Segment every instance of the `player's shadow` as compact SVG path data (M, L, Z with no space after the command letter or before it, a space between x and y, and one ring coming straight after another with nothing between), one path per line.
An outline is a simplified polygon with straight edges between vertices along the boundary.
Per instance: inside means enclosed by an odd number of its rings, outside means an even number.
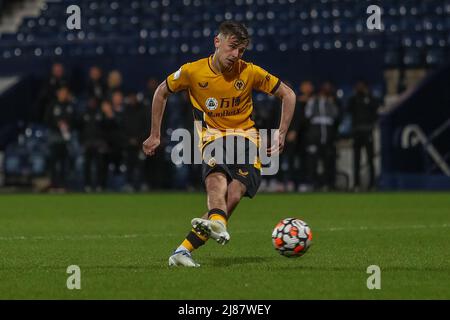
M243 265L257 263L263 263L268 261L272 259L265 257L251 257L245 256L243 257L217 257L210 259L212 260L212 264L211 265L215 267L225 267Z

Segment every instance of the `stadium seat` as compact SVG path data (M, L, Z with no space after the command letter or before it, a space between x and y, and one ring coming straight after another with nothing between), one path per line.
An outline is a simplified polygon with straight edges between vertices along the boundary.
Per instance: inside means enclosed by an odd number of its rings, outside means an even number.
M427 65L431 66L435 66L443 64L444 62L448 61L448 57L446 60L446 50L443 48L430 48L427 52L425 58Z
M202 45L201 41L212 36L219 22L231 18L248 22L250 34L254 37L253 49L257 51L266 49L285 50L299 49L303 50L320 49L370 50L383 47L387 50L386 59L390 64L397 60L389 50L401 47L408 48L448 48L450 44L450 3L436 0L422 1L403 0L383 3L383 19L384 33L376 36L376 32L367 32L364 18L360 12L364 12L368 3L354 0L342 1L322 1L229 0L221 2L136 0L129 1L121 0L108 1L104 0L80 0L80 4L83 8L82 22L86 29L81 32L68 32L65 26L65 16L60 14L72 2L68 0L48 1L43 7L39 17L24 17L17 34L0 34L0 39L9 45L9 50L3 51L2 56L15 58L13 47L23 55L39 53L43 55L56 55L54 48L48 51L47 40L57 38L62 49L67 43L87 47L75 49L71 46L70 53L91 55L106 39L119 42L123 39L131 37L154 41L158 39L175 39L175 45L166 44L160 52L170 52L184 43L190 52L205 53L210 52L210 46ZM146 45L139 50L139 44L125 51L122 45L107 47L112 52L138 54L144 51L159 52L158 45ZM298 37L308 37L313 35L315 40L299 42ZM415 56L408 53L405 57L407 61L416 61Z
M386 67L391 68L398 66L400 63L400 55L399 51L395 49L390 49L392 50L387 51L384 56L384 63Z
M406 49L403 58L403 62L405 66L410 67L419 67L423 65L423 61L421 51L417 49L413 48L409 48L411 49Z

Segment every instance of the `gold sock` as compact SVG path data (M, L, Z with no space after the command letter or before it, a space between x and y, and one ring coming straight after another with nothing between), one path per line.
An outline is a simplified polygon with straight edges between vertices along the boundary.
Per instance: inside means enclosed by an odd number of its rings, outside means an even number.
M181 244L181 246L185 247L188 251L192 252L194 249L194 248L190 241L186 239L185 238Z
M223 223L226 227L227 223L227 221L223 216L219 214L214 213L209 216L209 220L215 220L223 222Z
M226 212L218 208L214 208L208 211L208 219L213 220L221 221L226 227L227 223L227 216Z

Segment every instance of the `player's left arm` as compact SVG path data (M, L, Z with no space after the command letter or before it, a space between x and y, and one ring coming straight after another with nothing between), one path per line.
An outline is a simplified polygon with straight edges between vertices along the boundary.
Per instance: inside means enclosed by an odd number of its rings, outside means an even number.
M276 133L275 140L277 143L268 150L269 154L280 153L283 151L284 146L286 137L290 124L292 120L295 108L296 100L296 96L293 90L285 84L282 81L274 94L276 97L280 98L282 103L281 106L282 109L280 123L278 132Z

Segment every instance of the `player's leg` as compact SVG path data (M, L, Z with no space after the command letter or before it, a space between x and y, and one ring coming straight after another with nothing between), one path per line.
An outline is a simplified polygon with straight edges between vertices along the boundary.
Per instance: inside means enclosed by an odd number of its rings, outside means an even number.
M169 265L174 266L180 266L198 267L199 265L192 259L191 252L203 245L207 241L210 236L217 240L222 238L222 243L226 243L229 239L229 235L226 231L226 208L227 178L224 173L215 171L208 174L205 180L205 184L207 192L207 203L209 211L204 219L193 219L192 223L193 227L179 247L175 251L173 255L169 259Z
M242 183L239 181L234 179L228 186L226 200L227 208L226 213L227 211L227 220L229 220L233 212L242 198L246 192L246 186ZM206 212L202 217L202 219L207 219L208 217L208 212Z
M234 174L240 172L238 168L233 168L233 175L243 180L234 179L227 185L227 178L225 174L219 172L215 172L209 175L205 180L208 196L208 212L204 214L202 218L193 219L193 225L194 227L183 242L179 249L185 248L189 253L206 243L210 236L220 243L224 244L229 241L229 235L226 229L227 222L233 212L244 195L251 197L255 195L261 181L260 171L252 167L243 169L251 173L244 178ZM222 209L226 202L226 211ZM214 226L220 229L211 230ZM228 240L224 241L224 237Z
M227 220L229 220L233 212L244 195L246 191L246 186L239 181L237 180L232 180L232 182L228 185L226 201L227 205ZM203 245L209 238L210 237L205 237L201 239L202 241L203 242L199 245ZM207 212L200 218L204 219L208 219L208 212Z
M226 203L226 199L228 187L228 183L227 178L225 174L221 172L213 172L207 176L205 181L207 196L207 201L208 211L216 208L225 212L227 211Z
M227 207L228 219L230 219L231 215L246 192L246 187L243 183L238 180L234 179L228 186L227 197Z
M196 218L192 220L193 230L189 237L196 238L203 236L204 238L197 242L200 245L204 244L209 237L214 239L219 243L224 244L228 242L230 237L226 229L227 221L243 196L247 196L251 198L255 195L259 187L261 180L261 172L257 165L257 158L253 158L256 159L250 163L237 165L233 164L229 164L218 167L206 165L203 166L205 180L205 184L208 196L208 213L201 218ZM247 139L243 142L246 144L244 159L253 159L250 156L252 146ZM257 153L255 149L254 154Z
M215 171L206 176L205 183L207 194L207 198L208 214L207 219L201 218L196 218L192 220L192 226L197 234L215 239L219 243L224 244L228 242L230 237L226 229L227 222L228 218L227 213L227 204L226 199L228 188L228 180L226 174L220 171Z

